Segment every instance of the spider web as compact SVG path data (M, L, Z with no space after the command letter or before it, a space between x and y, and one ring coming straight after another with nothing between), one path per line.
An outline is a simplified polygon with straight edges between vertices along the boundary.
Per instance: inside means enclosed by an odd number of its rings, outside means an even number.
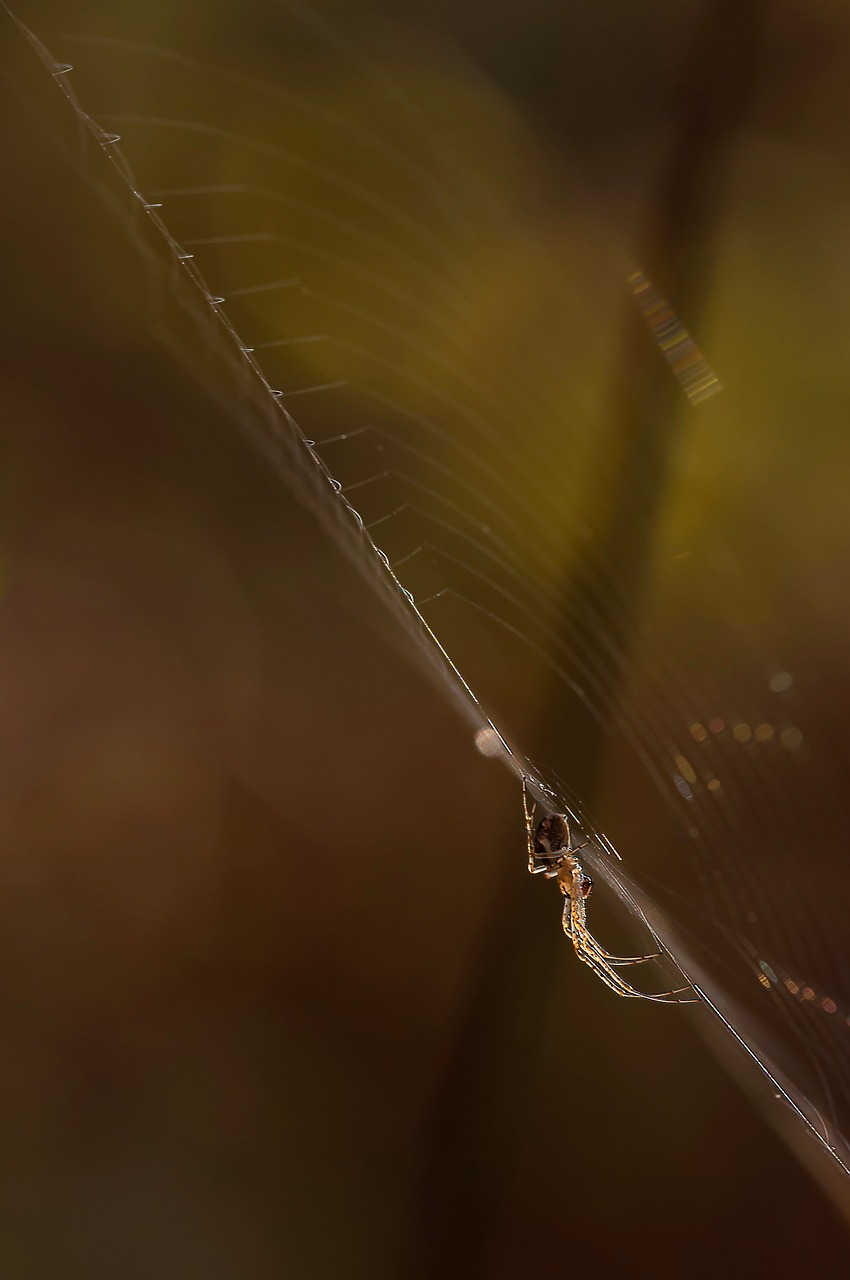
M758 182L775 180L777 149L755 132L739 138L716 231L710 291L700 248L679 256L677 281L694 315L679 320L650 270L654 236L642 236L657 155L621 201L574 179L486 79L430 47L423 53L398 36L385 56L363 58L337 27L295 7L278 12L286 33L259 74L256 50L232 14L233 67L210 65L195 44L181 50L180 30L126 31L18 32L55 80L69 126L66 145L159 266L216 365L217 391L281 477L311 507L391 609L409 647L468 721L478 749L507 765L545 806L566 812L593 845L585 860L623 909L624 928L664 953L654 989L692 982L703 1000L689 1013L731 1056L789 1141L847 1208L850 1000L843 907L847 889L847 751L840 710L847 673L821 638L847 633L834 545L843 545L841 396L811 412L814 372L777 377L777 352L802 344L823 377L836 377L830 341L811 347L812 315L775 311L769 341L756 318L795 282L775 283L750 203ZM802 445L796 423L802 409L812 430Z

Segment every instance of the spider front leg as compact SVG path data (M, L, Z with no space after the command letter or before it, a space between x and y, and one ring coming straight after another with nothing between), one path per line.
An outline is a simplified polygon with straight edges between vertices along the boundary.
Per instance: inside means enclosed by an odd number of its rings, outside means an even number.
M586 950L594 953L599 960L611 966L635 964L658 958L658 953L630 957L616 956L604 949L589 932L586 927L586 908L585 901L592 889L592 881L574 855L590 843L586 841L581 845L569 851L569 855L559 873L559 884L562 892L567 899L564 909L562 920L563 927L568 936L574 937L572 922L572 908L568 905L571 899L577 902L576 912L580 915Z
M622 995L626 995L631 989L621 976L613 972L610 962L619 959L609 955L589 932L586 925L586 900L592 888L592 881L575 857L571 857L559 874L559 885L565 898L562 920L563 930L571 940L578 956L594 970L606 983Z
M645 993L631 986L612 968L602 949L587 929L585 904L581 889L582 869L576 864L573 869L572 887L574 892L568 895L565 905L565 919L569 911L569 930L565 930L571 938L578 958L590 967L603 982L620 996L630 998L639 998L664 1003L686 1003L691 1001L681 1001L675 998L689 991L690 986L659 993Z
M603 948L590 933L586 931L586 938L592 945L594 951L598 958L612 966L623 966L642 963L659 958L660 953L654 953L640 956L624 957L614 955ZM566 893L562 919L562 926L566 936L573 940L571 921L570 896Z
M594 939L587 932L582 922L578 920L573 899L568 896L565 902L564 913L565 931L571 939L577 956L584 963L615 993L626 998L639 998L643 994L623 980L599 953ZM569 929L565 922L569 919Z

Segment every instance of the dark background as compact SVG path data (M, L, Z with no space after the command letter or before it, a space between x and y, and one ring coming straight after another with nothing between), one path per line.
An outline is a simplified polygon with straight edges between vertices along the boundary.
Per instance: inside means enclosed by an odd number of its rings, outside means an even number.
M0 914L0 1167L4 1276L556 1276L567 1270L599 1275L833 1274L847 1247L834 1210L710 1055L680 1011L616 999L579 966L558 932L556 896L525 877L523 824L514 780L473 750L471 731L413 665L386 614L314 519L247 445L163 274L85 178L102 158L79 155L65 101L5 23L2 378L4 411ZM725 376L744 382L714 454L686 445L686 463L710 495L679 522L738 533L740 512L762 498L760 555L747 559L738 643L753 659L792 652L824 680L806 713L824 728L844 704L846 599L842 592L845 256L837 229L846 210L846 16L833 5L536 5L344 6L335 18L370 48L463 49L479 129L482 72L494 86L493 163L505 161L503 100L526 121L544 162L529 217L542 224L541 201L572 195L570 232L635 249L711 345ZM63 31L97 30L184 46L271 77L293 26L276 6L124 6L20 13L53 48ZM615 751L595 745L586 783L612 822L645 830L655 810ZM634 572L647 591L646 616L688 642L719 688L712 642L713 588L690 585L710 629L691 636L666 597L662 561ZM531 690L504 688L513 731L545 759L561 725L539 674ZM622 438L663 471L670 440L646 434L632 393L621 403ZM614 345L641 369L658 353L632 344L626 319ZM818 783L840 831L841 747L832 786ZM788 203L777 213L764 172L785 172ZM767 575L779 556L790 599L779 609ZM585 322L604 332L611 306L602 287ZM790 477L798 484L792 539L782 536ZM483 658L482 679L499 690L504 668ZM674 497L647 539L680 520ZM769 461L765 443L780 434L784 470ZM813 575L831 531L834 564ZM753 226L766 260L747 258ZM781 306L765 300L774 267ZM770 422L752 421L770 394Z

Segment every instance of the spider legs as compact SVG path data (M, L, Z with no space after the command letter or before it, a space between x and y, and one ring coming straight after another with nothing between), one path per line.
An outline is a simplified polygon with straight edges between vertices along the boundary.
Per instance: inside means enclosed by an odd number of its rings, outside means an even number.
M528 806L528 796L526 779L524 775L522 781L523 806L527 832L528 860L528 870L532 875L547 869L539 864L540 860L534 850L533 820L537 805L534 801L530 812Z
M569 896L565 900L563 918L564 931L571 939L578 958L583 962L615 993L625 998L640 998L662 1003L687 1003L692 1001L676 999L692 989L685 987L666 992L649 994L632 987L611 966L616 963L639 963L655 956L637 957L632 959L611 957L599 945L586 928L583 899Z
M593 950L597 956L611 966L624 966L638 964L659 958L661 953L653 953L645 955L626 957L614 955L605 950L588 932L587 937L593 944ZM572 941L573 937L570 915L570 908L569 897L565 901L562 922L564 931Z

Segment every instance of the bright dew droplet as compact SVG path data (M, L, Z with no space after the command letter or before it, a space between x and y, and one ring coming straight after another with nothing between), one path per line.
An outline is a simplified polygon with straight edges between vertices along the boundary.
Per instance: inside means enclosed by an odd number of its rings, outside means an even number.
M494 758L502 754L504 749L497 733L492 728L486 727L479 730L475 735L474 743L477 749L484 757Z

